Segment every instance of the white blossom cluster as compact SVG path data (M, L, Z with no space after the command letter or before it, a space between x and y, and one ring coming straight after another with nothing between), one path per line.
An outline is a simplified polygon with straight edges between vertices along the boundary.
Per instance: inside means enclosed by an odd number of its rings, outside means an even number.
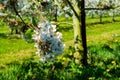
M60 32L56 32L56 25L52 25L48 22L50 21L42 21L44 22L40 22L38 25L38 28L40 28L34 31L36 33L32 35L34 36L32 37L35 42L35 46L37 49L37 53L36 51L37 55L41 56L40 57L40 61L43 62L50 60L53 60L55 56L59 55L57 54L62 54L63 52L63 47L62 38L62 34Z

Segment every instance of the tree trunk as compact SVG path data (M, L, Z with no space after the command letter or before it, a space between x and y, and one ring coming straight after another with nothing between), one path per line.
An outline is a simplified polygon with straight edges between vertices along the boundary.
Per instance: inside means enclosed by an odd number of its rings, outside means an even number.
M103 11L101 11L100 14L100 23L102 23L102 21Z
M75 6L74 7L74 11L77 13L75 14L74 12L73 16L73 21L74 27L73 25L74 29L74 35L75 47L75 51L76 51L74 55L75 55L75 57L81 61L84 66L86 66L88 64L87 61L87 49L86 34L86 29L85 16L86 16L85 13L85 9L84 0L80 1L82 2L77 2L79 3Z
M80 23L76 16L74 14L73 17L73 21L74 27L73 25L74 31L74 37L75 49L77 51L82 51L83 50L81 42L81 36Z
M80 16L80 10L77 4L75 7L74 5L75 12L77 13L77 17L75 13L73 15L73 21L74 35L74 41L75 49L76 53L75 51L74 56L76 59L81 61L83 58L83 51L82 53L83 49L81 35L81 29Z
M86 20L85 7L85 0L82 0L81 3L81 31L82 41L82 45L84 50L82 51L84 51L83 55L83 59L82 62L84 66L87 66L88 62L87 64L87 44L86 39L87 41L86 36Z
M84 2L86 2L84 0L80 0L76 1L74 5L72 5L72 3L68 0L66 0L70 8L72 9L73 13L73 21L74 35L74 39L75 51L74 55L75 59L75 63L77 60L78 64L81 60L81 62L85 67L87 64L87 49L86 36L86 32L85 17L85 6Z
M113 8L112 12L113 10L112 21L115 22L115 13Z

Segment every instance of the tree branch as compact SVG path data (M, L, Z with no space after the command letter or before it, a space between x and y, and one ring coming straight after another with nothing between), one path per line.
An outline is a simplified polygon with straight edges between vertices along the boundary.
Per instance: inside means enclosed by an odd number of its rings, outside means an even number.
M70 2L69 0L66 0L68 4L73 11L75 15L75 17L76 15L79 20L80 20L78 15L74 8Z

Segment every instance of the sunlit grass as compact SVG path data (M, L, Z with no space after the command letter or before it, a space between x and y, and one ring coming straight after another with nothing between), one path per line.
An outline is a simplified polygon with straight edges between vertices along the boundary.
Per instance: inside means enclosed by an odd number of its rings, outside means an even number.
M120 23L118 22L114 22L101 24L97 23L99 24L95 24L88 25L93 22L90 21L93 21L95 23L99 20L99 18L91 19L87 18L87 39L88 45L93 44L93 42L99 45L99 42L104 43L108 40L111 39L112 39L113 35L118 35L120 34L120 30L119 27ZM10 38L9 35L9 28L4 26L2 27L1 25L0 32L1 30L0 35L0 40L1 38L0 45L1 43L0 48L0 54L9 53L17 53L21 51L30 50L35 50L34 45L34 43L27 43L19 37L18 38L14 37ZM64 49L68 49L70 47L68 46L73 46L74 44L74 34L72 25L67 24L63 23L65 24L60 24L57 28L58 31L62 32L63 36L63 43L67 44L66 45L66 48ZM103 23L106 20L110 21L111 17L106 17L108 18L103 18ZM61 18L57 21L61 21L66 20L66 22L68 21L65 19ZM120 17L116 17L117 21L119 18ZM69 22L71 19L68 20Z
M69 67L72 66L73 72L75 71L77 72L76 68L77 69L81 69L80 71L82 75L86 76L86 74L91 75L89 74L90 72L92 73L98 77L99 75L96 74L100 74L105 73L104 75L108 77L110 75L111 76L114 71L109 74L110 71L119 69L119 65L120 57L119 52L120 54L120 43L119 45L120 39L120 27L119 29L120 22L116 21L117 22L112 22L111 19L111 17L107 17L103 19L103 23L101 25L99 22L99 18L95 18L93 19L87 18L87 40L89 64L95 66L88 69L83 70L83 68L78 68L74 65L76 64L70 64ZM9 28L6 26L0 26L0 76L2 73L2 77L4 77L4 79L10 77L7 75L11 75L10 78L11 79L16 79L16 76L19 70L21 64L28 59L34 58L35 59L38 61L39 60L35 53L36 52L36 48L34 48L34 43L27 43L22 39L18 36L10 36L9 33ZM70 46L74 47L74 34L72 25L63 23L64 24L60 24L57 28L58 31L62 32L63 36L63 42L66 45L64 51L65 54L69 53ZM27 62L26 65L22 65L27 67L24 68L31 66L34 66L33 63L29 62ZM64 19L66 23L67 21L68 20L61 18L58 21L62 22ZM95 78L95 76L89 76L89 79ZM115 73L118 77L119 71ZM72 23L71 19L69 19L68 22ZM47 71L45 72L49 71L50 68L46 68ZM64 68L62 73L61 71L61 76L64 72ZM91 69L95 71L97 72L91 72ZM31 70L32 72L33 67L32 69L26 68L29 70ZM65 65L69 63L64 62L66 63L63 62ZM117 20L119 20L119 17L116 17ZM72 52L70 56L73 55ZM45 66L49 67L48 65ZM63 58L67 59L64 57L63 57ZM105 21L108 20L107 22ZM69 61L68 57L67 58ZM27 65L30 64L29 66ZM72 74L74 73L69 73ZM30 71L28 73L29 74ZM26 73L28 72L24 72ZM107 75L108 73L109 75ZM87 72L84 72L85 71ZM47 74L48 76L48 73Z
M15 61L21 62L24 58L29 58L34 55L35 55L36 49L34 47L34 43L27 43L22 39L21 38L19 35L11 35L10 37L9 32L9 28L6 26L1 26L0 29L0 68L2 68L6 67L6 65L11 63Z
M0 54L12 52L14 53L19 52L22 50L33 49L34 49L34 45L32 44L27 43L23 40L21 39L1 39L0 44Z

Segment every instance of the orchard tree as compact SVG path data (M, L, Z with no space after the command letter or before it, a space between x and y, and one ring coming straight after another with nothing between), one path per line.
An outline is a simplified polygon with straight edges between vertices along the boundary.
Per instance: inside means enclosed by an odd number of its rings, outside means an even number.
M67 13L69 12L65 11L65 10L70 9L72 12L72 14L70 13L72 15L73 21L74 27L73 25L74 33L74 37L75 49L74 58L75 56L75 61L80 62L84 65L86 66L87 64L87 49L86 36L85 17L85 8L84 10L85 5L84 0L56 0L52 1L53 0L49 1L52 2L56 5L58 5L58 7L62 8L62 9L66 7L66 8L68 8L63 10ZM35 2L35 4L39 6L39 3L42 3L38 0L39 1L34 0ZM47 2L47 0L44 1ZM47 54L49 51L48 49L48 51Z
M86 16L85 14L85 0L6 0L11 4L13 9L18 16L22 19L20 16L20 15L24 16L26 15L28 17L32 17L32 21L35 26L36 26L35 21L34 17L35 19L36 17L40 18L42 21L46 20L42 17L45 16L47 16L48 18L49 13L50 15L54 6L50 5L53 3L59 7L59 8L63 9L65 13L70 14L68 15L72 16L73 21L74 37L75 51L74 55L75 59L75 61L79 61L84 65L86 66L88 64L87 61L87 48L86 35L86 31L85 16ZM99 7L95 4L92 5L89 3L87 3L91 1L91 2L95 1L94 3L101 1L101 0L90 0L87 2L86 3L89 5L95 8L95 6ZM106 6L102 6L99 2L100 6L104 7ZM44 22L42 22L45 24L48 24ZM102 0L103 3L104 0ZM55 10L57 11L56 8ZM111 1L110 3L112 3ZM57 13L56 11L55 13ZM51 16L50 18L52 18ZM46 12L47 11L49 12ZM56 18L56 15L55 16ZM56 19L57 21L57 18Z
M75 61L80 62L84 65L86 66L87 64L87 50L86 35L85 19L85 11L84 6L85 8L84 4L85 6L84 0L50 0L48 1L55 2L55 5L62 6L63 8L66 7L72 11L72 14L70 13L72 16L73 21L74 37L75 53L74 52ZM28 2L24 2L28 4L26 4L20 5L25 1L21 2L23 1L20 2L19 0L7 0L10 1L10 4L13 4L12 7L16 14L20 17L21 14L22 16L22 10L24 14L25 11L31 11L29 12L28 13L31 14L29 13L34 14L34 12L36 12L35 14L37 13L41 15L42 12L41 11L41 1L37 0L32 0L34 1L28 0L26 1ZM13 3L15 2L16 4ZM41 16L39 17L42 18ZM65 10L67 10L66 8ZM27 14L27 12L25 13ZM20 4L17 4L18 3ZM36 6L33 6L34 5Z
M85 1L83 0L55 0L55 4L57 4L59 6L65 7L67 6L71 9L73 14L72 15L73 22L74 36L75 54L74 52L75 61L79 61L84 65L86 66L88 64L87 61L87 50L86 35L86 29L85 25L86 27L85 22L85 8L84 10L85 6Z
M108 16L112 16L112 21L115 21L115 15L119 15L120 13L120 9L119 11L120 7L120 1L118 0L87 0L85 3L85 7L88 8L89 8L88 10L87 8L86 14L92 17L93 19L94 15L99 15L100 17L100 24L102 21L102 17L104 17L107 13ZM90 9L91 7L93 9Z

